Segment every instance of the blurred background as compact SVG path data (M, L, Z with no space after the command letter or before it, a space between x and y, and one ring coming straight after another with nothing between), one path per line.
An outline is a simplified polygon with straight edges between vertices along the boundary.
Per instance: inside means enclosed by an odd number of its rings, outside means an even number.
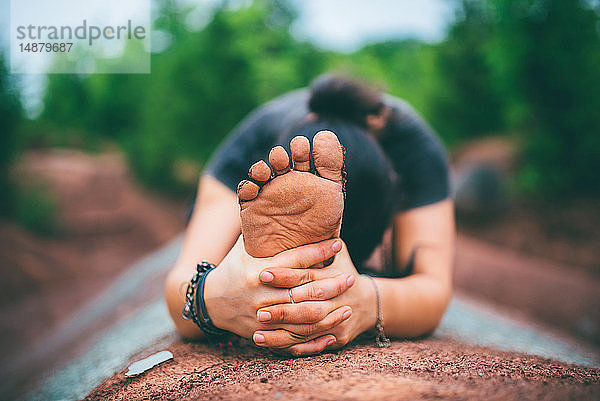
M10 75L6 36L0 58L0 360L4 363L19 350L39 341L135 261L176 236L185 226L185 213L201 170L221 140L252 109L284 92L307 85L319 74L334 71L364 79L411 103L437 131L451 155L459 221L456 287L478 299L509 308L519 315L592 345L600 345L600 313L598 309L600 258L600 2L596 0L545 0L309 1L260 0L250 1L153 0L152 73L147 75L107 74ZM3 36L8 33L7 1L2 2Z

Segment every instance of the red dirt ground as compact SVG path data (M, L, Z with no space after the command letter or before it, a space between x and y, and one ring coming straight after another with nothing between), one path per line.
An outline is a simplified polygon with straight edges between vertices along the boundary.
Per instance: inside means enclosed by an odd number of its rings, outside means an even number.
M224 352L215 347L202 344L176 342L167 348L174 354L174 358L134 378L126 378L123 371L108 379L93 391L85 400L238 400L261 399L306 400L433 400L441 399L458 400L596 400L600 398L600 370L570 365L524 354L511 353L439 340L428 339L419 341L395 342L387 349L376 348L371 341L352 345L341 351L303 358L285 358L245 345L235 348L235 352Z
M600 399L599 370L574 366L527 355L502 352L480 347L429 339L415 342L394 342L390 349L375 349L370 342L351 346L339 352L299 359L285 359L245 345L231 356L202 344L176 342L170 348L176 358L135 379L126 379L122 372L107 380L90 395L90 399L246 399L261 396L277 399L515 399ZM133 182L121 157L116 152L93 156L74 151L46 151L27 154L16 173L24 180L46 182L58 202L65 232L57 239L35 236L11 224L0 223L0 310L0 339L2 359L41 338L138 258L167 241L183 229L184 202L162 199L143 190ZM482 239L518 249L522 253L541 255L573 264L573 268L595 275L600 257L599 236L600 215L589 207L574 203L563 209L564 217L550 218L544 212L521 208L511 217L493 222L488 226L469 226L459 223L459 228ZM497 260L498 256L462 240L460 245L469 247L479 258ZM471 263L469 278L486 281L485 277L476 276L477 263ZM533 309L540 307L548 297L542 293ZM549 235L547 220L554 231ZM36 316L25 321L22 316Z
M32 234L11 223L0 222L0 346L0 363L41 338L114 279L121 272L138 259L165 243L183 230L185 219L184 202L161 198L135 184L121 155L113 151L95 156L72 150L52 150L27 153L13 172L19 181L47 187L59 206L58 215L62 231L57 237L46 237Z
M588 199L564 200L561 204L542 202L534 202L514 204L505 214L483 225L475 224L463 221L458 222L459 231L470 236L481 239L490 243L513 249L524 253L554 260L570 267L574 270L587 272L600 279L600 205L598 200Z
M458 220L458 232L534 256L539 256L559 262L574 270L584 271L600 278L600 204L598 199L571 199L564 195L561 201L545 201L541 199L525 201L511 200L506 212L482 222L467 220ZM483 164L492 167L508 177L515 172L519 163L515 144L508 137L492 137L473 141L454 151L452 159L454 170L459 174L474 166ZM507 187L511 187L507 177Z

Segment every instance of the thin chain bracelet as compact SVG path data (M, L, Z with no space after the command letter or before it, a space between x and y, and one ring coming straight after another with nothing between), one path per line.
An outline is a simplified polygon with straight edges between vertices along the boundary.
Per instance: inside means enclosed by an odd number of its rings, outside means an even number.
M381 299L379 290L375 280L373 277L367 275L373 284L376 293L377 307L377 312L376 325L375 327L377 332L375 340L377 347L381 348L390 347L390 341L387 337L384 332L382 317L381 308Z

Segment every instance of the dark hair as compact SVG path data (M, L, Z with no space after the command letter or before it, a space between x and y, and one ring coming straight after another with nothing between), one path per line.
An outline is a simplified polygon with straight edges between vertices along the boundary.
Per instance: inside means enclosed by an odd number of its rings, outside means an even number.
M361 127L366 128L366 117L370 114L379 114L384 106L381 93L377 90L361 82L335 75L328 74L318 77L311 85L311 91L308 106L310 111L315 113L322 117L329 118L336 118L355 123Z

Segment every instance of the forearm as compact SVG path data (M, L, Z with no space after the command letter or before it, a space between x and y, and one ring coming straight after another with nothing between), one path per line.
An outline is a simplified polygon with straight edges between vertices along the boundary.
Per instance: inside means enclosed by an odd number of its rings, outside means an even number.
M186 281L190 279L193 273L186 275L183 269L173 269L168 276L165 285L165 297L169 311L169 312L178 332L183 336L190 339L194 339L202 337L202 332L192 321L183 319L181 315L185 303Z
M409 277L396 279L376 278L375 280L380 292L383 323L386 334L393 337L417 337L432 332L437 326L443 316L451 296L451 285L424 274L415 274Z
M217 250L215 246L214 239L207 236L203 231L194 236L198 239L198 245L191 250L183 248L182 255L169 273L165 285L165 297L169 310L171 316L179 333L186 338L194 339L202 337L202 331L190 320L182 319L181 312L185 303L185 297L187 285L194 274L196 264L202 261L206 261L218 265L226 254L227 252L222 253Z
M454 255L454 240L455 234L453 202L449 199L443 201L404 212L396 217L394 223L394 246L396 258L395 262L400 266L405 266L411 259L414 273L406 278L396 279L377 279L382 297L383 320L386 333L398 337L415 337L429 333L437 327L448 305L452 291L452 274Z
M417 273L405 278L379 278L360 275L357 282L353 287L338 298L338 303L351 306L354 321L349 329L340 333L333 332L338 338L338 345L344 345L360 333L374 329L377 318L377 296L376 287L379 294L381 305L381 314L385 333L391 337L400 337L407 338L418 337L431 332L436 328L444 314L451 296L451 281L423 273ZM355 271L351 260L340 258L339 262L346 265L345 271Z
M198 338L202 336L201 330L192 322L181 317L181 312L185 302L185 295L187 284L195 272L195 265L201 261L205 261L218 265L232 247L239 234L239 218L235 194L212 177L203 177L199 186L199 191L194 213L186 231L182 248L179 257L167 278L165 285L165 298L172 318L179 333L188 338Z

